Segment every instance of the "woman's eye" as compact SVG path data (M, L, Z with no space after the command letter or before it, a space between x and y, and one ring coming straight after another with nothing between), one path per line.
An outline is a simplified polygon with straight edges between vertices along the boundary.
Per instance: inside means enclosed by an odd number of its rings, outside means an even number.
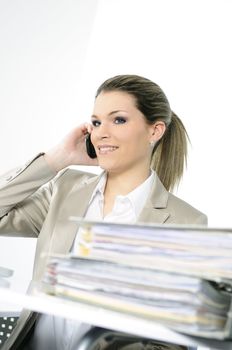
M126 123L126 118L122 117L116 117L114 122L116 123L114 124L122 124Z
M98 127L100 124L100 122L96 120L94 120L93 119L92 124L94 127Z

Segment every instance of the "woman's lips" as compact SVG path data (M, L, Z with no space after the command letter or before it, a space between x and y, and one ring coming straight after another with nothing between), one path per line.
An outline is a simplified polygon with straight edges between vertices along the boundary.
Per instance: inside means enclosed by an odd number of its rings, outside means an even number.
M105 154L113 152L119 148L117 146L103 145L104 146L99 146L97 147L99 151L99 154Z

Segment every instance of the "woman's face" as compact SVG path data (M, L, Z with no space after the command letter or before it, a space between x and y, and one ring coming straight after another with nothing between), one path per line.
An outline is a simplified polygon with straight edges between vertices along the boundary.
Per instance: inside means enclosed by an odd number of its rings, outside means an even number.
M91 140L95 148L99 164L102 168L109 172L121 173L130 170L135 171L139 171L150 168L150 160L152 148L150 142L155 141L154 134L154 126L147 124L143 115L136 107L134 97L128 93L117 91L110 92L103 92L99 94L95 101L93 115L91 119L93 127L91 135Z

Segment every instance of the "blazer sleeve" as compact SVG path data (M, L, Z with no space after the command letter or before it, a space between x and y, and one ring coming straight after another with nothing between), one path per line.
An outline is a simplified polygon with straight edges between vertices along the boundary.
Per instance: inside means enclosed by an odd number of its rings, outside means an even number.
M48 165L44 159L42 152L22 167L12 170L0 178L0 235L34 237L38 236L48 210L52 191L52 184L50 181L56 174Z

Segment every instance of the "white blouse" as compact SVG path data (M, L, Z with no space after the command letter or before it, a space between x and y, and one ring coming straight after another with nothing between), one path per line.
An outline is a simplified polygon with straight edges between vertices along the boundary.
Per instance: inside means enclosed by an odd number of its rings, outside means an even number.
M132 223L136 222L150 193L154 178L154 173L151 169L151 174L144 182L131 192L125 196L119 195L115 198L115 202L111 213L103 217L104 190L106 182L106 175L104 172L94 191L90 201L85 215L85 219L94 220L100 220L108 222L121 223ZM37 320L34 333L30 343L30 349L37 350L45 349L54 350L76 350L81 337L91 329L91 325L67 319L60 317L56 317L52 315L42 314ZM75 253L78 242L78 234L77 234L71 251Z

